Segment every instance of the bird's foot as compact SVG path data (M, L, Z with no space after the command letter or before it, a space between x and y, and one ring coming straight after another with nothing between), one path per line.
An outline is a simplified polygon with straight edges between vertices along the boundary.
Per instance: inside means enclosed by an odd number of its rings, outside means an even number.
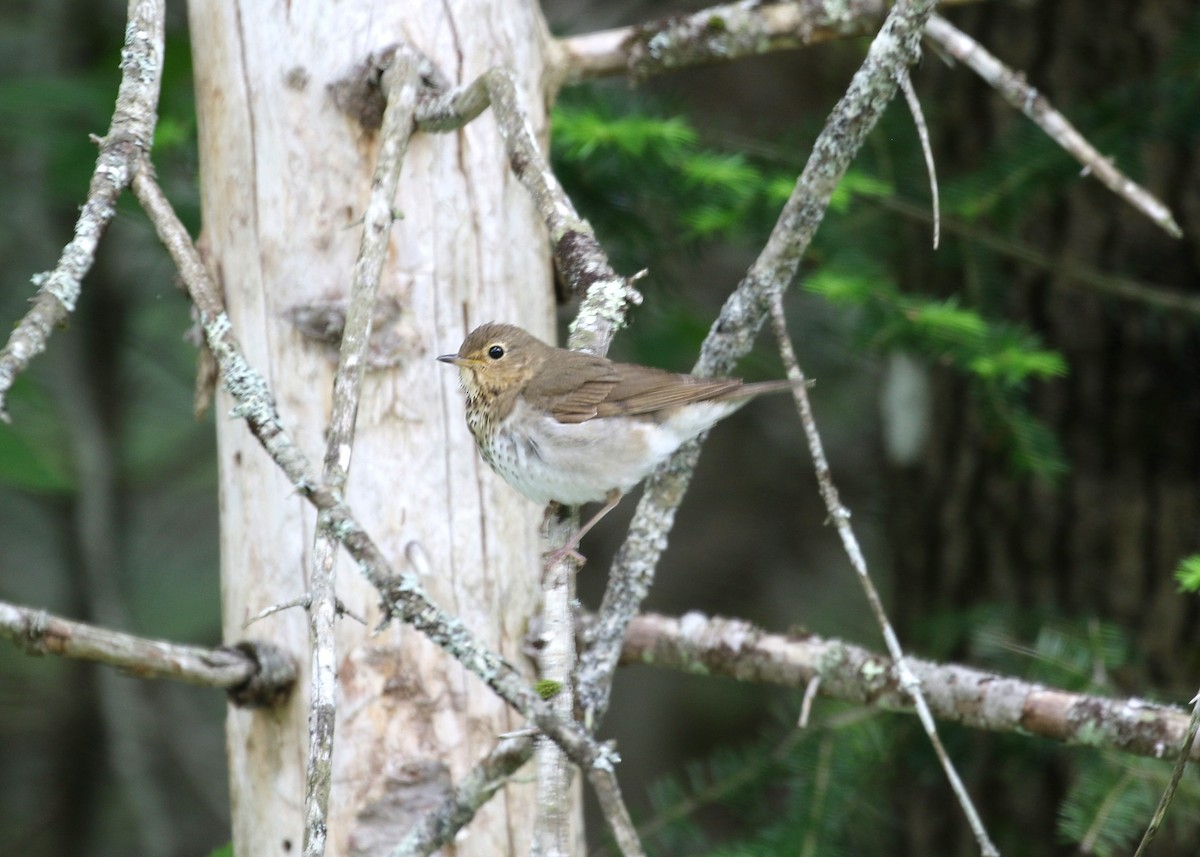
M575 563L578 567L582 567L586 562L586 557L579 553L577 549L578 541L573 539L563 546L557 549L543 553L544 566L548 568L565 560L569 559Z

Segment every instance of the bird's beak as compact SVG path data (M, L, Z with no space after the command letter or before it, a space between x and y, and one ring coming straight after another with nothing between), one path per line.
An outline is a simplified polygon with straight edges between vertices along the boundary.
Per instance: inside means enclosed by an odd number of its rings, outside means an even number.
M441 362L448 363L458 366L464 365L467 361L462 358L460 358L458 354L447 354L438 356L436 359Z

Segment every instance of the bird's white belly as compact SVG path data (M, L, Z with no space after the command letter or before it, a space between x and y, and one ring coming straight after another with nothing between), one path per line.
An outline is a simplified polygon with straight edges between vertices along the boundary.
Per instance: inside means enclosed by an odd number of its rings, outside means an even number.
M662 422L624 418L616 425L611 417L575 423L562 423L545 414L535 416L524 402L519 400L513 411L500 425L487 463L513 487L533 501L544 504L552 500L569 505L601 501L614 489L624 493L630 490L685 441L691 439L741 403L711 403L711 407L692 406Z

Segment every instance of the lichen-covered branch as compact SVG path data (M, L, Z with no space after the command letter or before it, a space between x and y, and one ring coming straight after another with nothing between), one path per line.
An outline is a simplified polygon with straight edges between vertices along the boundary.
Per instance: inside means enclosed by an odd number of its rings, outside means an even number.
M175 680L190 684L227 690L238 704L259 706L274 704L290 692L296 677L295 665L286 655L266 643L242 642L232 647L212 649L149 639L62 618L43 611L0 602L0 635L32 654L49 654L110 665L140 678Z
M99 140L99 153L86 198L77 219L72 240L64 248L55 269L33 276L38 290L26 315L17 323L0 355L0 419L8 421L5 399L18 374L24 370L32 358L44 350L51 331L62 325L77 303L83 279L92 266L100 238L115 215L117 198L129 185L144 155L150 151L157 114L157 105L162 71L165 8L162 0L130 0L124 46L121 53L122 76L108 133Z
M418 58L410 49L400 45L382 74L381 86L387 105L383 114L377 161L363 224L363 234L353 271L350 298L334 380L329 429L322 478L326 485L344 495L348 479L366 355L371 333L372 317L394 217L393 206L401 168L414 127L414 116L418 87ZM334 581L338 544L334 523L327 512L320 513L314 541L309 610L311 673L308 758L306 767L305 822L303 853L306 857L321 857L325 852L336 715L337 676L334 626L338 613Z
M1122 172L1094 146L1020 74L1007 67L975 40L936 14L926 24L925 33L956 59L966 64L990 85L1012 106L1035 122L1050 138L1082 164L1087 171L1149 218L1172 237L1181 238L1183 232L1166 206Z
M775 3L740 2L717 5L690 14L673 16L633 26L561 38L557 44L556 79L567 85L590 79L623 74L635 81L678 69L731 61L781 50L795 49L835 40L864 36L876 30L890 5L882 0L806 0ZM956 5L977 0L943 0L942 5Z
M647 613L632 620L622 651L622 663L636 663L751 682L798 688L819 679L819 696L897 712L912 712L912 703L894 659L856 645L812 635L773 635L745 621L689 613L679 618ZM1037 683L956 664L942 664L906 656L906 664L919 680L933 714L943 720L983 731L1029 734L1070 744L1113 750L1160 759L1170 758L1182 744L1189 725L1188 714L1179 708L1155 704L1136 698L1117 699L1050 688ZM1191 759L1200 758L1200 750L1192 750Z
M624 323L628 306L642 301L631 280L617 276L588 224L578 213L539 147L525 106L521 103L513 75L507 68L493 68L466 86L449 92L431 93L419 107L417 127L430 132L450 131L472 120L490 105L505 145L511 169L528 191L547 226L558 271L574 292L584 296L572 328L571 347L604 355L614 334ZM568 798L569 772L555 750L546 746L539 750L539 819L534 834L534 853L551 855L566 854L569 847L569 815L565 809ZM574 652L574 635L570 624L571 570L565 562L548 571L552 575L544 595L545 616L555 618L553 636L545 650L555 655L552 680L560 684L552 707L561 719L569 721L573 709L570 688L570 664L563 657ZM584 768L600 799L602 810L624 855L641 855L642 851L611 769Z
M767 3L732 3L623 28L566 37L555 43L557 64L552 78L565 85L605 76L627 74L633 81L684 68L736 60L782 50L796 49L828 41L861 36L871 32L887 11L882 0L807 0L803 2ZM937 15L926 23L925 34L955 58L969 66L1000 93L1014 108L1022 112L1109 188L1147 216L1174 238L1183 234L1168 208L1095 149L1022 75L1007 67L976 41ZM943 0L941 6L966 4L977 0Z
M726 302L707 336L694 372L703 375L730 374L737 360L748 353L768 313L770 293L788 288L824 214L834 189L896 91L898 72L918 59L920 32L934 4L929 0L896 3L843 97L834 108L763 250ZM596 625L589 632L578 675L580 704L590 722L602 717L607 707L613 672L626 628L648 592L669 531L699 455L700 440L685 445L650 477L625 541L615 560Z

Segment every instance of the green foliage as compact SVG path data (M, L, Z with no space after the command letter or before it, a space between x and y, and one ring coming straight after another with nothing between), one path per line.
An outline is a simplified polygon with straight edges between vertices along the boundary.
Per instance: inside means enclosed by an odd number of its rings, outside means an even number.
M644 115L614 116L588 110L562 106L555 110L553 117L553 131L556 150L565 157L573 160L589 158L602 149L614 148L627 155L637 158L652 156L665 161L680 158L697 144L696 134L687 122L679 118L660 118Z
M1181 560L1179 565L1175 571L1174 575L1180 586L1181 591L1194 593L1200 590L1200 554L1194 554Z
M233 853L232 842L230 842L217 848L210 853L209 857L233 857Z
M553 152L556 168L572 196L595 223L605 244L618 258L628 245L647 247L654 237L666 243L703 241L744 236L749 226L765 226L791 193L796 173L740 152L702 146L699 135L684 117L654 115L652 106L630 106L628 97L619 101L597 89L568 91L553 113ZM839 186L834 204L844 211L855 196L876 196L890 192L888 185L873 177L853 173Z
M74 476L68 453L61 416L41 387L23 377L17 380L6 399L13 422L0 425L0 485L38 493L62 493L74 490Z
M1017 470L1051 477L1063 473L1066 465L1055 437L1029 410L1024 401L1029 383L1064 376L1068 367L1059 353L1043 348L1036 336L1012 325L991 321L974 309L962 307L958 298L936 299L901 292L882 269L858 258L846 264L834 259L805 279L805 289L834 303L857 310L870 345L877 350L902 349L925 357L932 362L952 367L967 378L995 442L1004 449Z
M1116 625L1093 618L1067 619L1042 611L1019 611L995 605L983 605L976 608L932 617L922 622L921 645L939 659L964 659L981 667L1070 691L1085 693L1115 693L1114 678L1138 666L1138 655L1127 631Z
M818 704L820 714L808 729L795 729L794 719L801 700L795 695L777 718L777 726L764 730L759 740L737 749L723 748L702 761L688 765L681 775L658 781L649 792L655 813L638 827L652 853L663 855L706 854L712 857L785 854L831 855L879 852L884 827L860 823L878 815L878 807L886 805L886 783L878 774L888 750L881 716L832 702Z
M1064 841L1077 844L1081 852L1104 857L1132 852L1153 813L1170 777L1171 767L1163 762L1101 753L1081 754L1072 785L1059 810L1059 832ZM1183 778L1164 822L1166 828L1193 828L1200 823L1200 781L1194 773Z
M760 243L793 188L799 165L777 155L751 154L706 145L686 120L644 103L631 106L593 90L574 94L554 113L554 140L557 170L622 267L643 268L646 257L720 239ZM1015 471L1052 479L1066 472L1066 460L1052 431L1034 415L1027 402L1032 385L1064 376L1069 371L1062 355L1046 348L1031 331L988 316L981 307L969 305L963 296L933 297L901 288L887 271L888 235L880 233L875 210L854 202L890 198L897 192L891 181L856 167L840 183L831 200L830 212L810 255L820 265L805 277L805 288L852 313L861 333L860 345L878 353L899 348L955 370L968 380L990 449L1008 459Z

